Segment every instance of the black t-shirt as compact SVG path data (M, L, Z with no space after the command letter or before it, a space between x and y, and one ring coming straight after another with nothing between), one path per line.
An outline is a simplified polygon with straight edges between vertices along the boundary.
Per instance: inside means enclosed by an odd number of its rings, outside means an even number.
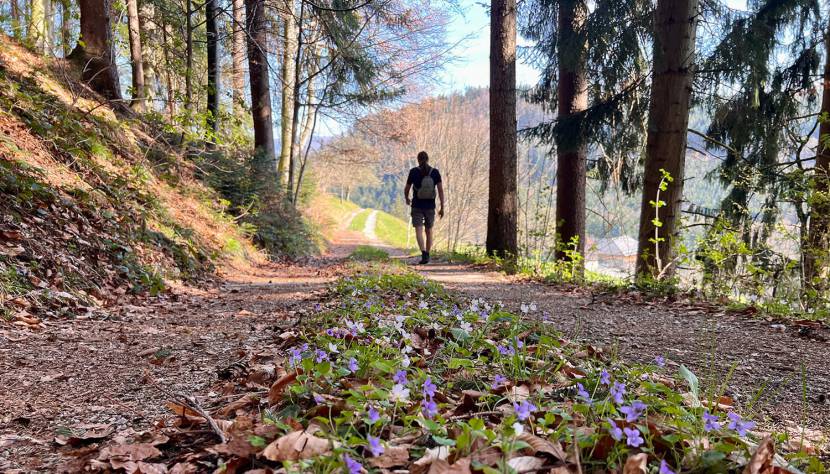
M417 190L420 188L422 179L425 176L419 167L410 169L406 184L411 184L415 189L414 195L412 201L412 207L420 209L436 209L435 199L421 199L417 198ZM431 168L430 174L436 186L443 181L438 170L434 168Z

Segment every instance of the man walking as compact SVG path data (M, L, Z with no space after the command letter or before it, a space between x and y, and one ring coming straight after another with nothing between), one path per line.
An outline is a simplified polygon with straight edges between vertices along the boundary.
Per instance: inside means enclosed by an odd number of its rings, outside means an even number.
M444 194L441 175L437 169L430 167L428 163L429 159L428 154L424 151L420 151L417 156L418 166L410 170L404 191L406 204L411 206L411 212L412 224L415 228L418 245L422 253L420 264L429 264L433 235L432 230L435 220L436 206L435 202L436 194L440 199L440 208L438 212L439 217L443 219L444 211ZM413 187L414 191L411 200L409 192ZM424 227L425 229L426 239L424 239Z

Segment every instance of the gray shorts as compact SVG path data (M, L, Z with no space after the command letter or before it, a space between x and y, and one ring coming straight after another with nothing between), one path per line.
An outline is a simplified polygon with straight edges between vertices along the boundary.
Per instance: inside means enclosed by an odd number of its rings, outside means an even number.
M415 227L422 227L424 226L429 229L433 227L435 220L435 209L422 209L413 207L411 210L412 225Z

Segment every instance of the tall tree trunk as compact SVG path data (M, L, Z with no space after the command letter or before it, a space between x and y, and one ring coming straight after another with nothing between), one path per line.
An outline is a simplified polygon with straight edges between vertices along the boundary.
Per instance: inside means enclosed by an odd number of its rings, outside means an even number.
M143 43L143 58L145 93L145 99L146 109L155 110L155 98L161 91L161 86L159 77L155 68L158 63L157 46L156 46L159 30L155 12L154 4L144 1L140 7L140 17L146 20L142 25L145 38L151 39Z
M296 61L298 46L296 40L298 29L295 15L296 13L294 0L284 0L285 8L282 15L283 21L283 38L284 42L283 53L282 76L281 125L281 148L278 166L278 172L281 186L290 182L288 178L289 168L289 162L292 150L294 133L293 126L294 97L296 73Z
M248 53L251 99L251 110L254 128L256 173L264 179L267 187L276 186L275 151L272 120L269 75L267 52L267 30L265 6L265 0L246 0L246 12L248 35Z
M163 45L161 46L163 51L165 62L165 78L167 93L167 100L168 118L171 119L176 115L174 80L173 82L172 74L173 68L168 47L170 35L169 30L169 25L162 20L162 29Z
M71 37L71 30L70 26L71 22L71 5L70 0L61 0L61 36L63 57L68 57L72 50Z
M518 249L517 235L518 217L517 170L516 68L516 0L494 0L491 5L490 50L490 133L489 191L486 248L488 254L512 259L517 257Z
M91 88L109 100L119 101L122 99L113 46L113 35L111 25L111 0L79 0L80 14L80 39L77 45L69 57L83 67L82 79L89 84Z
M207 121L208 129L212 132L212 136L207 140L210 147L215 141L215 137L218 132L219 100L219 69L217 17L219 13L215 0L207 0L205 4L207 39L207 102L208 114Z
M558 238L556 256L559 261L568 259L568 250L575 250L584 256L585 244L587 151L582 134L581 119L573 116L586 110L588 99L585 63L585 49L584 36L578 32L583 26L587 12L587 7L583 0L560 0L558 10L558 47L560 51L567 51L567 54L560 54L559 62L558 103L558 113L557 120L568 124L565 128L570 132L565 136L557 136L557 160L556 229ZM575 238L578 244L575 249L570 245Z
M48 0L31 0L30 6L28 32L28 42L39 54L45 54L45 47L47 39L47 4Z
M129 39L131 61L132 83L132 97L131 106L134 110L141 111L145 110L146 89L145 85L144 64L142 48L140 23L139 20L137 0L127 0L127 7Z
M683 186L689 109L693 72L698 6L698 0L658 0L655 13L655 30L653 50L653 69L644 178L644 190L642 198L638 245L637 275L671 275L675 269L674 250L678 239ZM663 170L670 174L672 180L664 191L660 191L660 184L663 177ZM659 190L659 201L664 201L667 205L658 208L659 226L655 221L655 208L651 203L657 200Z
M830 27L829 25L825 41L825 50L826 54L823 78L823 90L821 108L821 117L825 118L819 125L819 145L814 169L813 188L813 193L810 204L810 220L808 240L804 254L804 278L805 286L815 292L817 297L829 289L826 272L830 264L830 123L826 118L830 117Z
M19 41L22 39L22 34L23 28L21 9L19 4L19 0L11 0L11 14L12 22L11 24L13 37Z
M245 36L244 25L245 17L243 0L233 0L233 27L232 54L233 76L232 78L234 113L240 112L244 103L244 72L245 50Z
M194 30L192 20L193 13L192 9L191 0L185 0L184 5L185 10L186 46L185 84L185 109L190 113L190 106L192 102L193 94L192 82L193 68L193 32Z

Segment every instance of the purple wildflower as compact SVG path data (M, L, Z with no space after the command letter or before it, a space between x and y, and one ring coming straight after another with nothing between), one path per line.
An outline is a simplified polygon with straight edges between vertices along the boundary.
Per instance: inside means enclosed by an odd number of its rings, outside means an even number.
M623 396L626 392L625 385L619 382L615 382L611 388L610 393L617 404L623 403Z
M603 369L600 374L600 383L604 385L610 385L610 375L606 369Z
M525 421L531 416L532 412L537 410L537 407L528 401L524 400L519 403L513 402L514 409L516 413L517 417L520 421Z
M373 456L376 457L382 455L384 452L384 447L382 446L379 438L369 435L368 437L369 445L369 449Z
M592 402L591 396L590 394L585 388L582 383L577 383L577 395L590 405Z
M293 367L299 364L302 360L302 352L300 348L292 348L291 351L290 363L292 367Z
M348 470L349 474L359 474L363 471L363 466L357 461L351 458L348 454L344 454L343 460Z
M624 406L619 408L620 412L626 415L626 421L630 423L637 421L647 407L646 404L639 401L635 401L629 406Z
M405 388L403 384L395 384L390 394L390 396L393 401L400 402L408 400L410 393L409 389Z
M313 398L316 404L321 405L325 403L325 399L320 395L315 393L313 396Z
M359 366L356 359L354 358L350 358L350 359L347 366L350 372L354 373L358 371L359 370Z
M669 466L667 462L665 460L661 460L660 468L659 470L659 474L676 474Z
M610 426L609 433L612 438L617 441L621 441L623 437L623 430L610 418L607 420Z
M500 345L498 345L497 348L499 352L502 356L511 356L515 355L515 349L512 347Z
M434 416L438 414L437 404L431 399L427 399L425 398L422 402L422 412L425 417L430 419L434 417Z
M368 421L370 425L374 425L376 423L380 420L380 416L378 411L377 410L374 406L370 406L367 412L367 415Z
M393 376L393 381L397 384L405 385L407 383L406 372L405 370L398 370Z
M727 415L730 421L728 428L736 431L738 435L742 437L746 435L747 431L754 428L756 424L752 421L746 421L742 420L741 416L733 412L729 412Z
M662 356L659 355L655 357L655 362L658 367L664 367L665 365L665 358Z
M638 429L634 428L624 428L623 431L626 436L626 445L633 447L638 447L642 445L644 441Z
M499 374L496 374L494 378L493 382L491 386L491 389L495 390L501 386L505 383L507 379L503 376Z
M719 417L711 414L707 411L703 412L704 428L705 431L709 432L721 429L721 424L719 421Z
M315 352L316 358L316 362L319 363L323 361L324 360L328 360L328 354L324 351L318 348Z
M433 398L435 394L436 386L432 381L430 376L428 376L423 384L423 390L424 394L430 398Z

